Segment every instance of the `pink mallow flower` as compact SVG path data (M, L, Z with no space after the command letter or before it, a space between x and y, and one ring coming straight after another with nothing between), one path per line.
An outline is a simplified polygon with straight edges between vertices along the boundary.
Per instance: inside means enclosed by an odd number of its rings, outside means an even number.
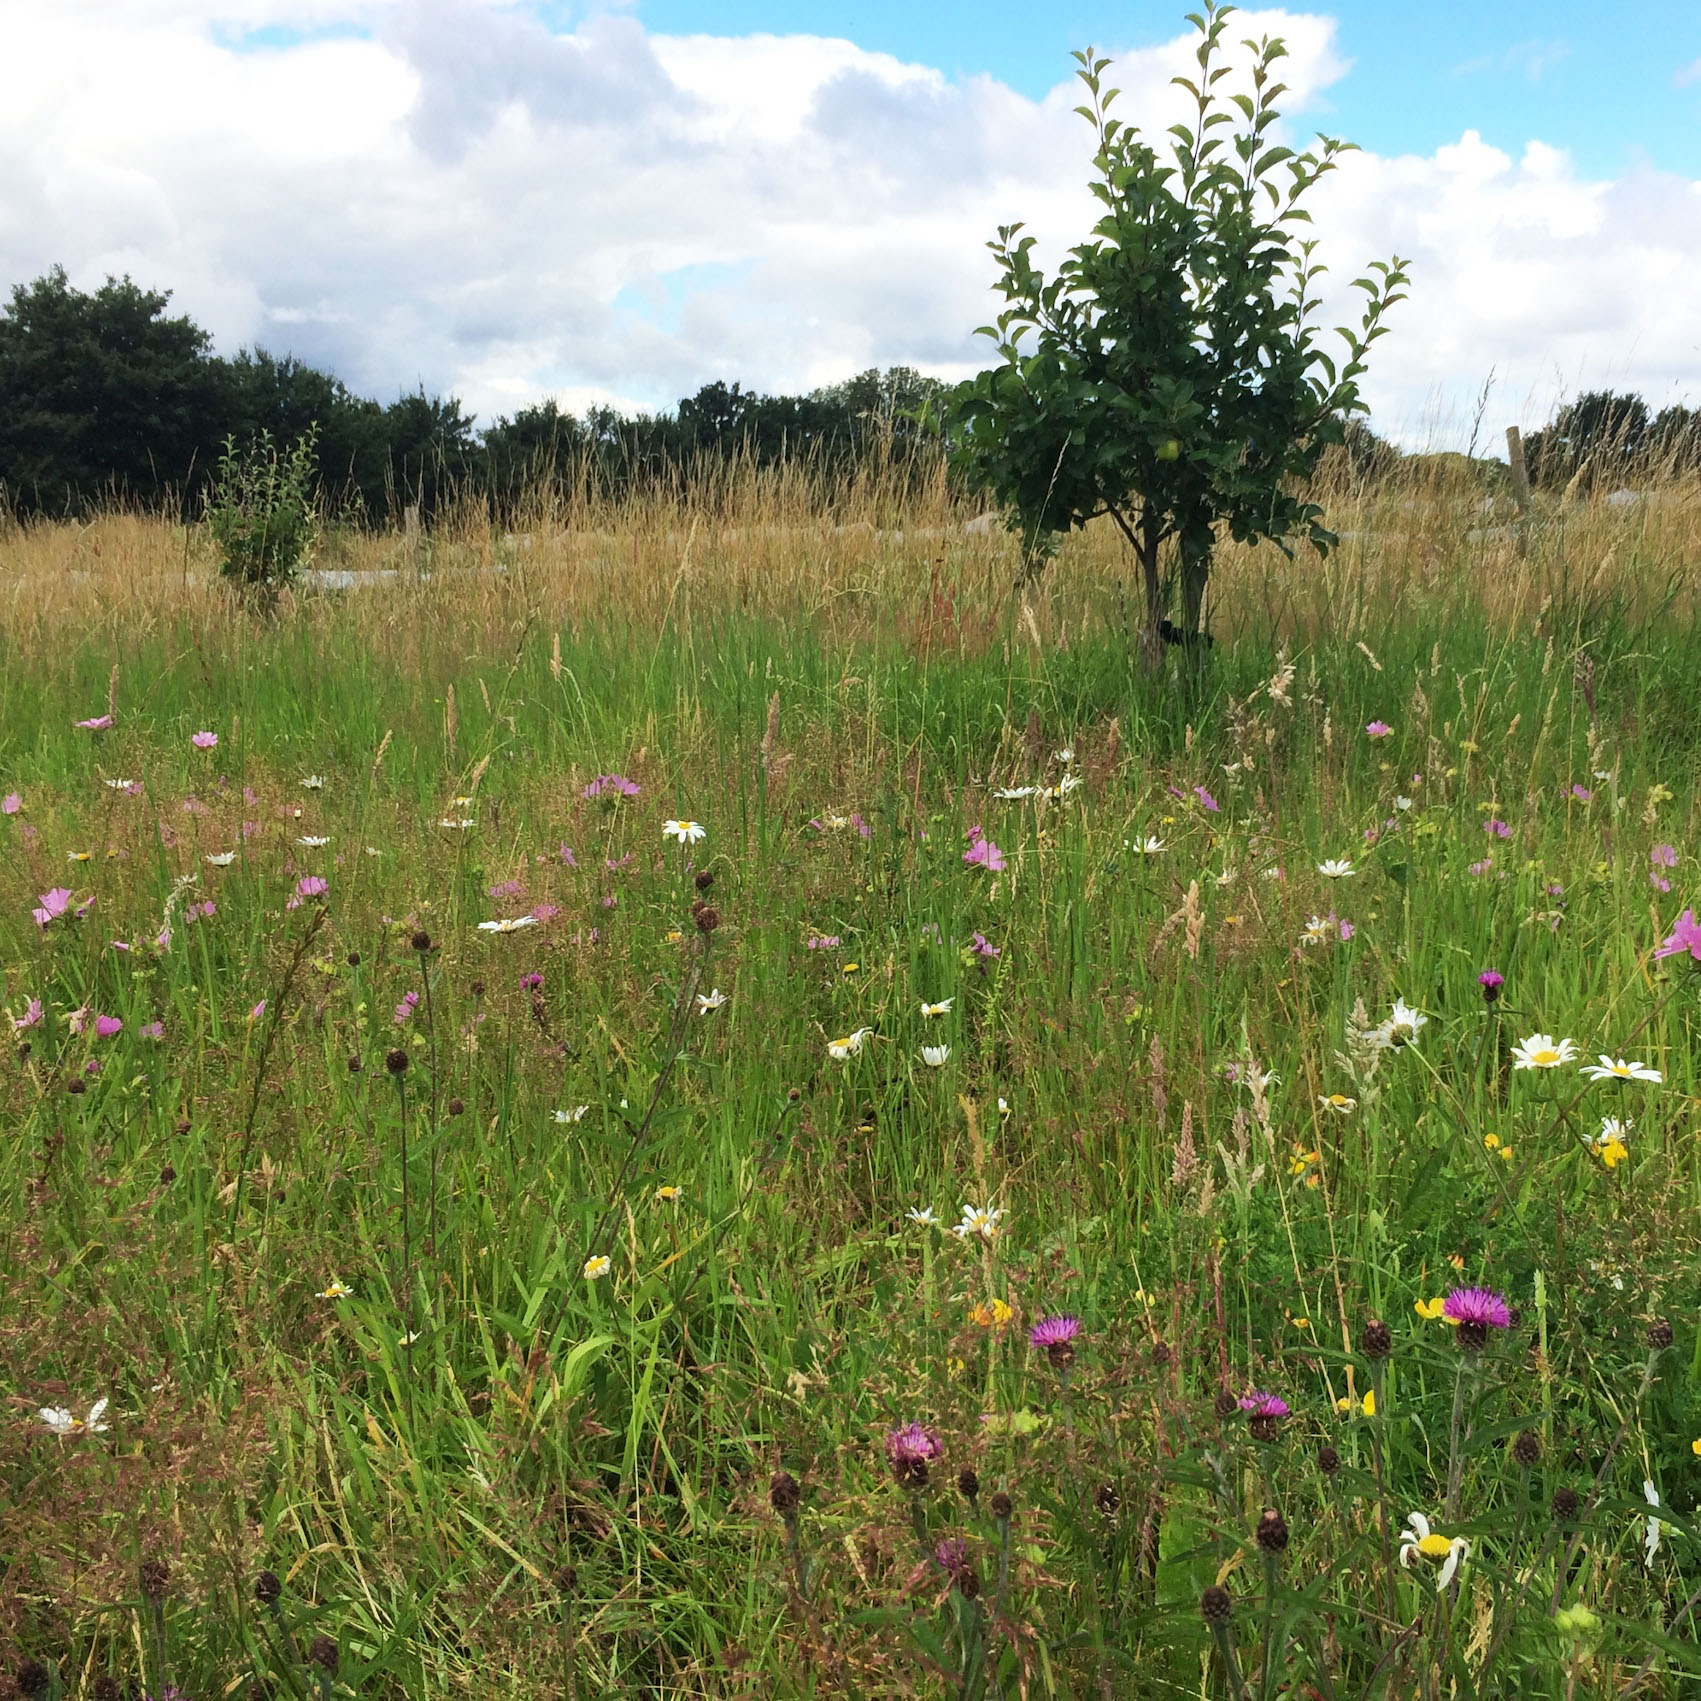
M1656 959L1683 954L1686 950L1696 962L1701 962L1701 925L1697 922L1692 908L1684 908L1671 934L1653 954Z
M285 908L292 910L298 908L308 899L323 899L328 894L328 882L321 876L305 876L299 881L295 892L287 902Z
M1001 954L1001 948L995 946L978 930L973 933L969 948L972 954L983 961L997 959Z
M196 731L191 738L191 743L195 748L204 750L215 748L219 743L218 733L211 731Z
M39 998L32 998L28 1003L24 1015L20 1017L12 1018L12 1024L15 1032L22 1032L40 1025L44 1019L44 1010L42 1002Z
M1208 812L1218 812L1219 804L1203 785L1193 787L1193 792L1202 808Z
M111 728L114 724L114 716L110 713L74 722L76 729L94 731L103 731Z
M618 774L604 774L596 777L584 788L582 795L585 800L592 800L606 793L612 793L620 797L633 797L640 793L639 785Z
M405 1025L411 1020L420 1000L421 994L415 990L409 990L394 1008L393 1017L396 1025Z
M45 929L52 921L64 915L69 907L72 894L69 889L56 887L40 895L38 905L31 911L38 927Z
M10 816L19 813L23 807L20 793L15 791L5 795L4 799L0 801L0 813Z
M94 1027L96 1036L103 1039L114 1037L123 1030L124 1022L119 1018L102 1013L95 1016Z
M970 848L962 855L965 865L985 867L989 872L995 873L1004 870L1006 864L1001 852L994 842L982 836L979 826L971 829Z
M1372 740L1386 738L1392 734L1393 730L1392 725L1380 720L1374 720L1366 725L1366 733Z
M137 1032L143 1037L157 1041L163 1040L164 1036L163 1022L157 1021L142 1025Z
M1509 839L1512 835L1512 830L1508 823L1496 817L1492 817L1483 823L1483 832L1502 839Z

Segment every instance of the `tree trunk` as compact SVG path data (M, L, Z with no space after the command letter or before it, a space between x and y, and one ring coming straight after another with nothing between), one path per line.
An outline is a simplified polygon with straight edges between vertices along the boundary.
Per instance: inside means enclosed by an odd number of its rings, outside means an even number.
M1212 545L1206 544L1202 549L1195 547L1190 549L1184 541L1182 549L1182 632L1193 647L1202 648L1202 643L1192 642L1202 636L1203 599L1211 565Z

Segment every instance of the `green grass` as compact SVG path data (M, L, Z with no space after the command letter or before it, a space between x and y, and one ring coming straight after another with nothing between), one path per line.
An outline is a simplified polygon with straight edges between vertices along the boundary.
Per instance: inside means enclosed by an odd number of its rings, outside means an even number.
M1326 624L1275 701L1276 654L1251 639L1219 650L1204 682L1147 678L1103 624L1043 653L1019 641L925 656L877 611L862 634L730 612L642 627L607 616L462 624L415 598L379 647L369 620L149 621L7 645L0 671L0 786L24 802L0 823L5 1004L44 1006L7 1075L0 1258L0 1642L85 1696L99 1673L204 1699L265 1676L279 1695L1228 1694L1199 1597L1220 1576L1236 1600L1228 1638L1254 1695L1680 1695L1701 1671L1695 1647L1697 967L1650 953L1700 893L1693 706L1701 643L1685 625L1598 599L1495 629L1414 592L1383 629ZM1510 1068L1511 1044L1538 1029L1661 1068L1658 1088ZM1477 1360L1413 1306L1467 1281L1504 1291L1520 1319ZM1412 1510L1472 1545L1455 1588L1394 1558ZM1356 1005L1378 1022L1401 996L1429 1017L1413 1048L1354 1060L1345 1035ZM924 1493L893 1482L885 1434L916 1419L943 1442ZM1255 1385L1294 1408L1271 1445L1212 1403ZM1373 1386L1360 1332L1373 1315L1394 1330L1374 1419L1335 1409ZM1027 1345L1026 1328L1051 1311L1083 1323L1067 1376ZM105 1398L106 1433L57 1438L35 1410ZM1608 1112L1634 1117L1626 1160L1609 1170L1586 1144ZM1266 1504L1284 1512L1292 1541L1268 1572L1252 1533ZM980 1587L971 1600L926 1553L960 1536ZM993 787L1061 780L1085 781L1061 801L998 802ZM965 1202L1004 1212L990 1244L949 1233ZM94 908L37 929L30 909L55 885ZM1644 1477L1658 1486L1670 1525L1646 1566ZM618 804L579 795L597 772L629 774L642 793ZM1008 860L997 876L962 859L977 824ZM476 926L545 903L558 913L509 937ZM793 1529L769 1504L779 1470L803 1484ZM1302 947L1307 920L1334 910L1354 935ZM71 1031L82 1007L123 1019L114 1038ZM708 829L689 854L661 836L674 815ZM138 1588L145 1558L172 1568L157 1607ZM306 1654L321 1633L341 1650L336 1685ZM93 735L70 724L105 710L116 666L116 726ZM860 1055L833 1062L826 1041L868 1027ZM275 1611L252 1597L263 1566L284 1580ZM1568 1635L1555 1614L1582 1602L1601 1622ZM1676 1324L1676 1347L1648 1355L1653 1317ZM1527 1471L1506 1450L1527 1428L1541 1443ZM329 892L289 907L304 875Z

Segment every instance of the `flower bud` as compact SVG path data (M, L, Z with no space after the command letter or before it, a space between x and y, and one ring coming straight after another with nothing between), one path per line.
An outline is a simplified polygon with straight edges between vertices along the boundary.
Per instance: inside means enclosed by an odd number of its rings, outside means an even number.
M308 1650L308 1659L333 1677L337 1673L339 1661L339 1652L337 1642L327 1635L321 1634L313 1639Z
M398 1077L405 1074L409 1066L409 1058L407 1052L400 1048L395 1048L388 1051L385 1058L386 1069L393 1075Z
M1542 1447L1540 1437L1535 1431L1527 1429L1520 1432L1513 1441L1510 1449L1513 1460L1521 1468L1527 1470L1532 1468L1540 1462L1542 1454Z
M1361 1335L1361 1349L1365 1357L1376 1360L1388 1357L1392 1349L1392 1336L1390 1328L1383 1320L1373 1318L1366 1323Z
M782 1470L775 1473L771 1479L769 1499L773 1510L780 1516L788 1521L796 1514L801 1498L800 1486L792 1473Z
M997 1491L991 1498L989 1504L993 1516L1000 1521L1008 1520L1013 1514L1013 1501L1009 1494L1003 1491Z
M1232 1600L1227 1590L1222 1586L1213 1584L1205 1589L1201 1597L1201 1612L1207 1624L1214 1625L1224 1624L1229 1620L1232 1610Z
M1255 1540L1262 1551L1272 1556L1278 1555L1287 1548L1290 1537L1289 1529L1280 1511L1274 1508L1266 1508L1262 1514L1255 1531Z
M1647 1334L1648 1344L1652 1351L1662 1351L1672 1346L1674 1341L1674 1329L1668 1318L1661 1317L1655 1319L1650 1323Z
M253 1585L254 1596L260 1604L268 1607L273 1605L281 1598L282 1588L281 1581L275 1572L265 1569L258 1574Z

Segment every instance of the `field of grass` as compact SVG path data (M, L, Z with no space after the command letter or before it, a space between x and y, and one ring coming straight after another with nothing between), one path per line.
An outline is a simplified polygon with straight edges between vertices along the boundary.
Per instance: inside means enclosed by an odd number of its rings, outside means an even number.
M1217 647L1203 673L1140 671L1125 558L1094 528L1037 585L1013 594L1014 551L938 497L820 512L777 478L705 503L549 514L515 537L452 521L431 537L332 537L321 561L356 577L256 617L225 600L200 536L134 516L0 533L0 977L13 1031L0 1146L0 1656L22 1694L226 1696L1684 1696L1699 1684L1701 946L1655 955L1701 896L1701 638L1695 622L1701 491L1554 511L1520 542L1462 486L1340 493L1335 557L1228 551L1215 578ZM1431 1314L1471 1287L1504 1297L1473 1326ZM1545 1034L1565 1061L1525 1068L1515 1047ZM1591 1080L1599 1053L1661 1078Z

